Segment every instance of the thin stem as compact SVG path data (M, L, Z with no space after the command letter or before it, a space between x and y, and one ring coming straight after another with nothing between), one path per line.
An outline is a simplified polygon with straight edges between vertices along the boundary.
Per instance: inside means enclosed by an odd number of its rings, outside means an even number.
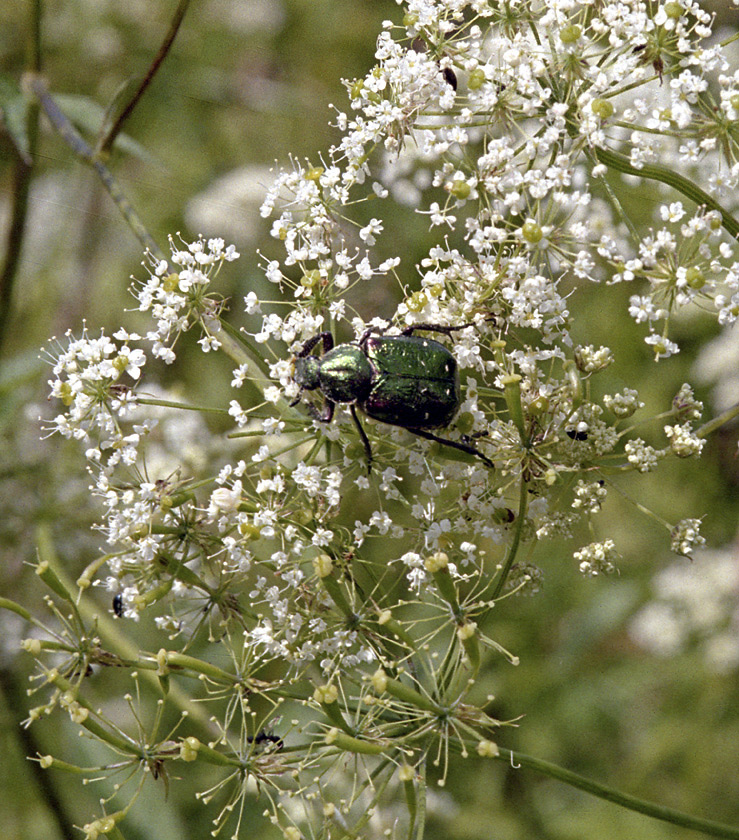
M716 417L704 424L696 430L696 436L700 438L706 438L718 429L739 415L739 403L737 403Z
M498 598L501 593L508 575L515 559L520 543L526 516L528 501L528 486L526 481L522 477L520 486L519 499L519 507L518 514L512 540L510 544L507 557L499 576L494 590L492 596L492 600Z
M666 806L661 806L619 791L574 773L549 762L524 754L500 748L498 757L516 767L527 767L576 788L580 789L597 797L629 809L666 822L698 831L711 836L739 840L739 828L696 817Z
M254 342L252 342L246 334L232 325L223 318L219 322L224 331L247 351L249 359L254 363L265 376L269 377L269 365L266 361Z
M10 222L7 231L4 263L0 272L0 349L4 343L10 318L14 284L20 261L28 211L28 201L31 179L32 166L17 155L15 166L11 196ZM36 108L33 118L34 130L37 123L38 108ZM37 132L33 130L32 152L35 147L35 137Z
M640 79L629 84L617 88L610 92L599 94L605 98L610 98L620 96L631 90L651 83L656 80L661 80L661 77L656 73L651 76L646 78Z
M184 410L215 413L228 415L228 410L226 409L208 406L203 406L193 405L176 401L153 398L145 398L136 396L136 402L140 405L147 405L176 408Z
M96 157L107 155L126 121L129 117L149 86L170 49L189 5L191 0L180 0L166 36L148 70L135 92L106 134L102 135L99 139L94 153Z
M150 235L137 213L124 194L108 167L95 157L95 153L63 113L49 93L45 83L39 76L32 75L28 84L38 99L45 113L62 138L79 157L94 168L103 184L126 221L144 248L158 259L165 259L164 254Z
M42 68L42 51L41 47L42 31L42 0L33 0L31 8L31 17L30 46L29 51L30 57L29 66L32 71L36 73L40 73Z
M4 344L10 318L14 284L21 257L24 235L28 213L28 202L33 161L37 145L39 107L34 103L28 106L27 114L28 156L26 160L22 154L17 155L13 177L13 185L10 200L10 220L8 225L4 260L0 273L0 350ZM31 6L28 54L28 66L33 73L39 73L41 69L41 29L42 13L41 0L34 0Z
M594 152L598 160L606 166L617 171L639 177L662 182L667 184L698 205L703 205L720 213L723 226L732 237L739 239L739 222L711 196L687 178L665 167L655 164L645 164L639 168L634 167L626 156L612 150L599 147L595 147Z
M609 197L619 217L629 230L634 241L638 242L640 238L635 226L628 213L625 212L623 207L606 177L599 178L599 180Z
M427 800L426 795L427 791L426 764L427 759L424 755L419 767L419 778L417 804L416 829L414 840L423 840L425 828L427 809Z
M122 659L136 662L144 680L151 683L152 687L159 690L159 679L147 662L139 660L140 650L125 633L122 626L100 610L99 606L86 598L81 598L79 605L79 612L86 621L94 623L95 630L100 636L104 644L110 645L117 654L119 653ZM194 702L193 698L177 685L173 683L169 687L168 698L179 709L186 710L190 718L197 721L209 735L214 731L208 713L200 703ZM70 591L74 591L74 584L59 563L56 569L59 578Z

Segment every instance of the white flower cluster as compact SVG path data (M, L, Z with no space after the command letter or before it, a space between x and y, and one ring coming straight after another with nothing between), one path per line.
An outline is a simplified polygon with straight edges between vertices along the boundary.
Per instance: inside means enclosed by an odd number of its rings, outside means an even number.
M658 468L662 459L700 454L704 438L692 426L702 407L686 384L660 419L671 446L656 451L626 423L643 404L634 388L603 394L618 348L574 342L579 285L598 282L606 306L610 283L632 282L629 312L650 331L645 340L659 359L679 350L668 329L675 313L689 306L715 310L722 325L739 316L739 270L730 214L717 211L714 196L731 196L739 178L737 139L727 126L739 109L739 83L720 47L708 41L710 19L693 3L598 2L491 3L486 0L406 0L402 26L387 23L378 41L377 65L363 78L347 84L351 106L335 118L342 137L318 162L295 162L277 176L261 210L284 253L263 262L265 276L286 298L279 304L245 296L250 334L222 327L223 304L210 287L219 266L239 256L221 240L172 244L172 259L152 264L149 279L136 290L140 310L151 313L155 325L144 339L127 333L70 340L55 356L52 392L66 407L51 429L83 441L106 511L103 524L111 578L123 615L133 617L166 598L175 605L159 622L164 633L195 632L207 621L212 638L227 639L242 689L268 659L280 660L289 679L326 678L315 703L337 709L337 682L346 672L353 731L360 732L366 708L363 677L369 664L425 656L429 640L446 633L445 673L427 696L442 699L449 686L475 685L468 672L479 661L478 630L503 590L537 589L540 573L528 560L537 541L573 534L600 512L611 484ZM142 339L157 359L171 364L181 334L199 328L201 350L227 352L235 363L231 388L260 388L258 400L228 398L218 410L235 425L228 452L202 445L201 459L154 465L142 442L154 438L154 407L172 404L141 393ZM611 169L687 188L669 173L689 164L711 203L688 211L677 200L662 204L660 227L645 234L623 220ZM387 234L404 232L382 212L390 199L412 202L437 238L421 252L384 253ZM584 546L573 555L587 577L612 573L618 557L614 539L604 538ZM671 530L672 550L688 555L702 544L698 519L685 518ZM388 282L403 290L396 311L373 311ZM376 361L381 336L397 338L398 356ZM434 352L448 360L444 374L427 373ZM431 657L413 672L435 675ZM167 453L176 455L183 440L170 439Z
M575 560L579 562L579 569L585 576L592 577L604 574L609 574L616 570L616 562L619 556L613 540L608 539L602 542L593 542L577 551L573 555Z
M705 545L705 539L700 535L699 531L701 523L699 519L691 518L680 520L671 533L671 548L673 552L685 556L691 556L696 549L699 549Z
M218 349L220 343L207 331L208 321L218 314L219 306L217 300L207 294L212 276L224 262L229 262L238 258L239 254L232 245L226 246L223 239L197 240L179 249L170 237L171 256L169 260L152 261L149 279L135 290L141 311L150 311L157 327L145 336L152 344L152 354L170 364L176 359L173 346L180 334L196 324L202 325L205 334L200 341L204 351Z
M659 453L652 447L648 445L640 438L629 441L625 444L625 450L629 463L633 465L640 473L648 472L654 469L657 465L659 458Z
M603 400L604 406L610 410L615 416L621 419L629 417L639 409L644 407L645 404L639 400L638 392L630 388L624 388L623 392L612 395L604 395Z
M607 490L603 482L586 482L581 479L577 483L575 490L575 497L572 503L572 509L584 509L591 513L595 513L599 511L607 494Z
M125 442L118 423L118 418L127 416L135 406L135 398L131 385L140 379L146 356L141 349L131 347L129 342L140 340L139 336L121 329L111 338L102 333L98 338L90 337L86 328L78 339L68 332L66 346L54 339L55 345L46 352L53 362L54 379L49 381L51 396L60 400L67 410L56 417L49 430L88 444L94 431L103 438L103 446L122 448Z
M690 428L690 424L686 423L681 425L667 425L664 430L666 435L670 441L670 448L678 457L685 458L700 454L705 444L705 440L697 437L694 431Z
M250 351L268 344L275 361L258 360L268 376L258 407L232 398L228 413L251 448L235 465L226 464L202 501L187 491L189 481L213 481L203 474L135 483L112 474L119 462L146 474L140 442L154 426L146 420L124 429L125 411L133 404L144 352L132 346L139 336L73 340L56 362L52 392L70 408L52 428L85 440L108 511L103 531L120 552L112 571L121 579L130 613L145 606L173 569L172 592L205 599L211 609L226 610L208 579L220 569L243 581L264 615L246 636L257 646L296 663L371 656L366 643L324 620L313 626L304 602L325 601L305 567L320 553L349 558L382 540L387 562L440 550L483 575L485 554L500 552L513 532L542 539L570 531L604 504L610 464L646 473L669 451L681 457L699 453L704 442L689 427L698 406L687 388L672 405L676 423L665 427L672 449L661 453L617 426L643 405L634 389L598 397L597 376L615 360L612 348L572 342L570 304L560 287L564 279L644 282L650 286L631 298L632 315L652 327L677 309L708 295L730 308L733 251L721 238L721 214L704 208L690 216L679 201L660 208L664 227L626 248L603 201L592 199L589 177L599 178L611 159L598 151L630 142L632 163L658 153L661 161L680 161L679 138L694 127L708 74L726 70L720 50L706 48L706 21L697 13L651 17L647 8L607 3L589 11L588 27L573 22L574 3L530 10L532 26L513 32L496 25L486 2L414 0L406 5L402 28L388 23L378 42L377 65L364 78L348 84L351 110L336 117L343 137L317 165L297 162L276 177L262 208L285 255L264 263L266 276L293 300L278 314L250 291L243 306L261 324L245 342L231 382L235 390L251 379ZM328 328L356 337L417 327L451 346L463 381L455 422L424 442L407 431L400 399L386 408L389 425L360 417L367 443L357 440L353 418L340 401L327 409L320 386L310 395L295 382L294 353L319 357L326 342L304 343ZM149 279L136 290L140 310L150 312L156 325L145 337L153 356L171 364L179 335L198 326L204 353L223 347L222 303L211 287L216 270L239 255L221 239L172 244L172 257L152 264ZM377 256L388 226L381 213L363 214L363 204L406 195L446 234L412 267L399 256ZM407 291L395 314L346 322L348 291L397 278ZM653 32L673 58L687 63L668 88L674 115L655 125L655 114L665 114L664 96L639 48L649 49ZM581 557L590 574L608 570L613 552L607 540ZM551 489L572 473L578 479L561 512L550 499ZM374 489L376 502L346 517L344 497ZM675 350L664 329L646 338L660 357ZM412 565L411 588L423 594L424 564ZM735 108L731 84L723 82L725 108ZM695 165L706 165L718 149L705 147ZM367 476L366 447L371 447L374 475ZM533 499L521 507L521 485ZM550 35L545 50L535 28ZM626 138L617 117L633 126ZM643 87L641 99L625 93Z

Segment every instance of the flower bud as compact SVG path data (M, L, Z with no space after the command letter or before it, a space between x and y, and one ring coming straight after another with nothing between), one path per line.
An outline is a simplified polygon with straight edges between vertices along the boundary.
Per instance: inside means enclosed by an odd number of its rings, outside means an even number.
M379 669L371 676L370 680L376 693L380 694L384 693L387 687L388 677L383 669Z
M415 770L413 766L407 764L403 764L398 769L398 776L399 780L403 782L407 782L412 781L415 775Z
M326 578L332 573L333 567L333 561L331 557L325 553L317 556L313 561L313 568L319 578Z
M486 77L484 70L477 66L470 74L468 78L468 90L478 90L484 84Z
M329 705L335 702L338 698L338 687L334 684L326 684L315 688L313 696L315 700L323 705Z
M523 239L530 244L535 244L541 241L543 237L543 232L541 226L536 221L529 219L523 225L521 229Z
M581 37L582 31L580 26L576 24L571 24L563 27L560 31L560 38L563 44L573 44Z
M478 742L477 749L478 754L482 757L497 757L499 754L499 749L495 742L485 739Z
M604 120L610 118L613 114L615 109L612 103L608 100L600 98L595 98L591 104L591 109L594 115Z
M449 560L448 556L446 553L439 551L427 557L424 562L424 567L432 574L441 570L447 568Z

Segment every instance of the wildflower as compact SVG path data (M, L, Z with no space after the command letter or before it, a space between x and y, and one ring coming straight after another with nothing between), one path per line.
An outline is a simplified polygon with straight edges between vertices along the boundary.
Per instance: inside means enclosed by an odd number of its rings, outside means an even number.
M606 203L618 183L592 184L606 174L609 152L636 167L690 164L709 190L734 189L738 179L736 139L721 120L735 121L737 80L726 73L722 47L705 44L711 20L686 4L590 3L583 17L571 3L516 4L528 26L510 28L481 0L407 0L403 25L387 24L377 41L376 66L348 85L349 103L336 116L338 142L315 160L291 160L277 174L261 208L276 249L261 265L277 303L249 292L242 301L248 332L228 329L214 278L238 253L221 239L171 240L168 259L147 261L148 278L134 287L139 310L152 318L144 338L125 331L73 339L55 349L51 390L62 409L48 428L82 442L102 511L99 528L106 542L107 590L119 596L124 620L160 607L154 625L189 652L164 649L155 657L161 682L195 675L227 714L211 745L182 738L146 765L152 770L175 754L189 765L203 760L226 769L236 790L223 813L240 813L247 778L269 779L266 789L322 803L316 812L350 836L362 831L349 823L366 792L393 783L372 768L345 798L323 789L346 780L320 766L345 750L368 759L394 749L402 730L404 754L386 761L387 773L411 788L420 782L418 744L439 743L439 754L497 756L490 718L469 702L482 649L492 647L490 608L518 592L536 592L544 572L528 561L538 539L573 536L605 503L605 476L632 479L658 468L666 454L699 455L704 441L690 428L703 408L685 384L667 412L669 449L657 450L637 436L620 445L623 421L645 406L633 387L600 397L620 348L575 342L583 330L576 299L582 282L596 283L605 301L612 284L631 282L628 310L658 360L680 352L671 323L680 311L699 306L725 324L739 317L739 261L721 232L723 215L674 201L658 208L653 229L618 224ZM417 354L422 342L441 341L452 353L442 386L458 411L430 440L419 440L425 429L405 428L398 413L373 414L359 433L353 420L366 406L366 393L321 415L295 380L295 359L327 332L347 342L416 326L418 334L400 349ZM217 407L230 435L223 440L206 426L175 425L164 411L175 401L142 387L155 359L172 365L181 337L192 330L203 354L229 354L233 394ZM323 731L306 752L258 751L252 696L287 713L293 701L304 738ZM412 202L436 236L414 266L409 251L389 255L377 248L387 236L385 205L394 199ZM618 552L608 537L573 552L582 574L591 577L615 572ZM415 402L422 385L401 353L387 372L399 405ZM672 549L686 555L703 543L697 519L683 519L671 533ZM382 281L395 283L403 299L395 312L363 305ZM54 696L79 724L89 724L89 709L66 687ZM289 812L275 792L274 820L307 821L311 807ZM328 830L290 824L282 830L291 840ZM488 463L471 456L472 445L484 448ZM219 641L216 659L207 655L209 639ZM374 459L368 475L365 453L370 441Z
M706 440L697 437L688 423L681 425L668 425L664 427L664 431L670 442L670 448L678 457L685 458L701 453Z
M672 529L671 536L671 550L677 554L690 557L695 550L705 545L705 539L699 534L700 524L700 519L688 518L682 520Z
M616 570L615 562L618 557L613 540L608 539L600 543L591 543L575 552L573 556L579 563L580 571L587 576L596 576L602 574L609 574Z
M656 467L659 459L657 451L652 447L646 444L642 439L637 438L626 442L625 446L625 450L629 463L633 465L638 471L643 473L648 472Z

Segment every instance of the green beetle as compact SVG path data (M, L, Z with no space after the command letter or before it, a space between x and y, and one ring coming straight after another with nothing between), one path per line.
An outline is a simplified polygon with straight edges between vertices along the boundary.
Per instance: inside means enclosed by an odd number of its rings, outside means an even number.
M347 403L366 451L369 471L372 459L371 445L355 411L357 407L371 418L406 429L417 435L477 456L490 467L494 468L493 462L469 443L442 438L427 430L448 427L457 412L462 398L456 360L450 351L437 341L412 334L419 330L439 332L448 335L469 325L450 327L427 324L417 324L405 329L398 335L386 336L369 330L356 342L335 346L331 333L323 332L307 341L296 356L294 363L294 379L301 389L293 405L299 401L303 391L320 390L324 398L324 411L315 414L322 422L331 422L336 403ZM316 356L311 351L322 342L322 356Z

